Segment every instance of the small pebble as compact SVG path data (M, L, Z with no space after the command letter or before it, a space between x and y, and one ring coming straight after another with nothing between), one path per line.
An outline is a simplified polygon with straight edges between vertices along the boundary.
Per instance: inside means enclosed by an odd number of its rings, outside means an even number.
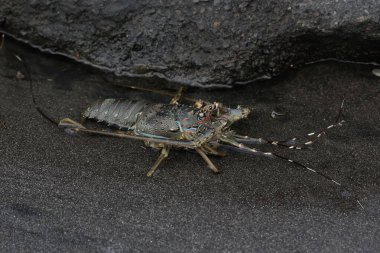
M23 74L19 71L17 71L16 75L16 79L21 80L25 78L24 74Z
M375 76L380 77L380 69L373 69L372 72Z
M277 118L279 116L284 116L285 114L284 113L280 113L273 110L271 114L272 119L273 118Z

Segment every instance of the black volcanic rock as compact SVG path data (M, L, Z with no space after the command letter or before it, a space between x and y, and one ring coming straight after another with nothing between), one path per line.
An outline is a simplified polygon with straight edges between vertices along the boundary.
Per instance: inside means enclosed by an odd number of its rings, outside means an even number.
M42 49L65 55L123 76L159 77L170 81L192 85L225 85L249 82L257 78L273 76L289 68L309 62L327 58L335 58L349 60L372 61L380 58L380 1L329 0L259 1L204 0L180 1L116 0L112 1L100 0L86 1L30 0L26 5L24 1L16 0L8 1L2 0L0 12L1 29L11 35Z

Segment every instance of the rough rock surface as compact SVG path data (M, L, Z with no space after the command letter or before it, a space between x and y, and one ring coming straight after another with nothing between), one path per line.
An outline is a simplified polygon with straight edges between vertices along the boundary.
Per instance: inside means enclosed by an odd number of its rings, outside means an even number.
M27 5L22 0L2 1L0 11L1 29L42 49L64 54L73 58L111 71L118 75L151 77L156 76L172 81L194 85L223 85L237 83L246 83L261 77L270 77L288 68L307 62L328 58L336 58L348 60L371 60L380 58L380 2L376 0L321 0L317 1L303 0L267 1L195 0L191 1L107 0L80 1L74 0L61 1L57 0L30 0Z

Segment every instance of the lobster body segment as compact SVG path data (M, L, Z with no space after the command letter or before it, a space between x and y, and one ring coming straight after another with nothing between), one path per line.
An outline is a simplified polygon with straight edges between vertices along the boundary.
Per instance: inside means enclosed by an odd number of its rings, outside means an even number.
M139 114L150 104L143 100L112 99L105 99L103 100L99 100L89 107L87 109L82 115L81 117L95 120L106 124L113 127L125 130L133 130L137 120Z
M242 109L216 108L215 106L207 105L197 107L192 105L180 104L164 104L160 103L156 104L142 100L110 99L106 99L97 101L85 111L82 115L84 119L92 119L125 131L132 131L136 135L159 139L197 141L202 143L211 139L217 139L220 134L224 131L223 127L227 125L230 121L234 121L246 116Z
M152 104L145 109L138 118L134 132L138 135L150 137L163 138L178 140L183 139L184 132L189 133L188 140L191 140L197 134L198 122L192 106L180 104L181 105L165 104Z

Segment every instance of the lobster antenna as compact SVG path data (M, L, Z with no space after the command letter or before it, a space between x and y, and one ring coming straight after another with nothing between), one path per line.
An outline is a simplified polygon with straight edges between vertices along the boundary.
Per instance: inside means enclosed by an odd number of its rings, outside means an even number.
M34 92L34 88L30 70L27 64L23 61L21 57L15 54L15 58L21 63L25 71L25 73L29 81L29 87L32 99L33 104L38 113L47 120L53 124L57 126L58 126L59 122L54 119L46 113L38 106Z
M154 89L140 87L134 86L127 86L129 85L125 86L125 87L136 90L149 92L158 94L168 96L172 96L172 97L176 96L176 93L167 92ZM181 100L182 99L192 102L196 102L197 100L198 99L188 98L190 97L181 96ZM123 84L122 86L124 86Z
M232 148L230 145L230 149L232 149L235 147L236 150L257 155L261 155L269 157L275 157L288 162L289 163L296 165L296 166L301 168L306 171L314 173L327 180L339 187L341 187L345 190L349 192L351 192L346 189L346 187L344 186L339 182L333 179L329 176L319 171L313 169L297 161L295 161L281 155L277 154L273 152L264 152L254 148L251 148L247 146L232 139L229 139L223 138L222 141L229 144L233 146ZM364 208L360 201L357 198L356 201L360 207L364 210Z
M114 85L124 87L135 90L148 92L162 95L166 96L170 96L172 97L176 96L176 93L168 92L156 89L140 87L132 85L121 84L121 83L116 81ZM200 100L198 99L197 99L185 96L181 96L181 99L184 100L191 102L197 102ZM206 100L205 102L207 102Z
M238 142L246 144L268 144L285 148L297 150L305 149L319 140L323 136L327 135L328 131L331 129L341 126L345 121L343 118L343 109L345 100L344 95L340 105L339 111L336 118L335 123L321 129L321 130L308 133L306 137L308 139L303 142L297 142L298 138L295 137L290 139L284 140L273 140L262 138L254 138L247 136L243 136L235 134L233 136Z

